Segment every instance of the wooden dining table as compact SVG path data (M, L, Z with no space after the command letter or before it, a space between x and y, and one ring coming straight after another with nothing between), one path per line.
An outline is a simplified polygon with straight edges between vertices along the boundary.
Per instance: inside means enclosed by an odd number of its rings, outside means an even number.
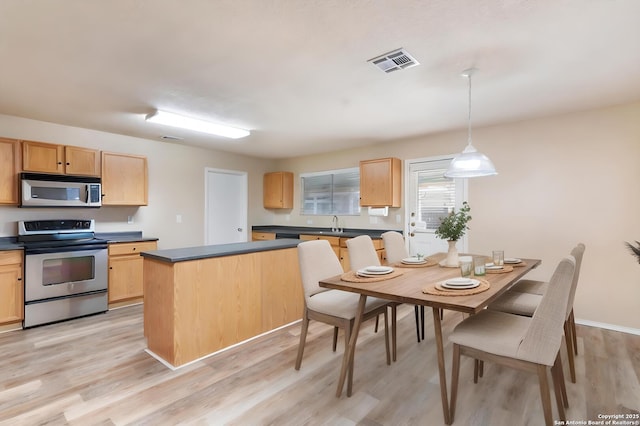
M468 295L436 295L423 292L424 288L460 276L460 268L439 267L438 262L446 257L446 253L439 253L428 258L436 265L425 267L404 267L400 264L392 265L400 274L388 279L369 282L353 282L343 280L341 275L321 280L318 285L325 288L341 290L360 294L358 307L348 346L345 350L336 394L339 398L343 391L345 379L349 377L347 388L347 396L351 396L355 349L367 296L375 297L397 302L431 307L433 311L433 321L437 355L442 404L445 423L451 424L446 378L443 340L441 322L441 313L444 309L470 314L476 314L485 308L531 270L542 262L538 259L522 259L522 265L512 267L512 271L499 273L488 273L480 278L489 283L489 288L479 293Z

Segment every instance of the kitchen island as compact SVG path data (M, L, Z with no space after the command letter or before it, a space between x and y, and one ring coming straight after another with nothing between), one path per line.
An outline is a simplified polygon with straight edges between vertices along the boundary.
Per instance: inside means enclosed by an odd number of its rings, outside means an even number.
M143 252L144 265L144 331L147 341L148 351L171 367L179 367L241 342L301 319L303 310L303 295L298 266L297 247L300 241L295 239L278 239L280 240L217 245Z

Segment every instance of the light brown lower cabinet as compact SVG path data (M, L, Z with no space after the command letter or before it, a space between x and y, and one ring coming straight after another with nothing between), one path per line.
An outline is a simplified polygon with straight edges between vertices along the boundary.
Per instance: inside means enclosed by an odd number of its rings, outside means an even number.
M252 231L252 241L256 241L273 240L275 239L275 233L271 232L266 232Z
M157 241L146 241L144 242L116 243L109 244L108 251L109 256L108 261L108 299L109 303L119 302L143 297L143 259L140 255L141 251L157 250Z
M22 321L24 317L24 294L22 277L23 263L23 250L11 250L9 251L0 251L0 325L8 324Z

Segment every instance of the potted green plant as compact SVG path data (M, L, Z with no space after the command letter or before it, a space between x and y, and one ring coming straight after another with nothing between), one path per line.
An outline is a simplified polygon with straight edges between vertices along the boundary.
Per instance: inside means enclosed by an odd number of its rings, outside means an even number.
M470 207L466 201L465 201L460 209L456 212L454 208L448 216L441 218L441 223L434 233L437 237L448 241L449 246L447 256L444 263L444 266L453 267L457 267L459 263L458 254L455 244L465 233L469 228L467 224L473 218L469 215Z

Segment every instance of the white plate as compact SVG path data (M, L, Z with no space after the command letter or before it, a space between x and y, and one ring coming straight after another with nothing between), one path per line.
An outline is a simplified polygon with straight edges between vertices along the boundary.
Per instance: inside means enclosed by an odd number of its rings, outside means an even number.
M410 264L423 264L427 262L428 261L424 258L419 259L415 257L411 257L409 258L405 258L401 260L401 263Z
M386 269L382 270L369 270L369 267L358 270L356 273L361 276L376 276L385 275L390 273L393 272L393 268L385 267L384 268Z
M521 263L522 261L521 259L517 258L505 258L504 261L505 264L514 264Z
M371 273L363 272L363 270L360 270L356 272L356 276L360 277L371 278L384 276L388 274L389 273Z
M480 282L476 280L472 280L476 282L474 282L470 284L462 286L463 285L450 285L445 282L442 283L441 286L448 289L457 290L461 290L472 289L478 287L480 284Z
M452 278L454 279L449 279L445 281L446 284L451 285L457 286L468 285L473 284L475 280L468 278Z
M393 271L393 267L383 266L368 266L364 268L363 267L363 272L376 274L380 274L380 273L384 274L389 273Z
M491 264L490 265L488 264L484 267L488 270L499 270L504 268L505 267Z

